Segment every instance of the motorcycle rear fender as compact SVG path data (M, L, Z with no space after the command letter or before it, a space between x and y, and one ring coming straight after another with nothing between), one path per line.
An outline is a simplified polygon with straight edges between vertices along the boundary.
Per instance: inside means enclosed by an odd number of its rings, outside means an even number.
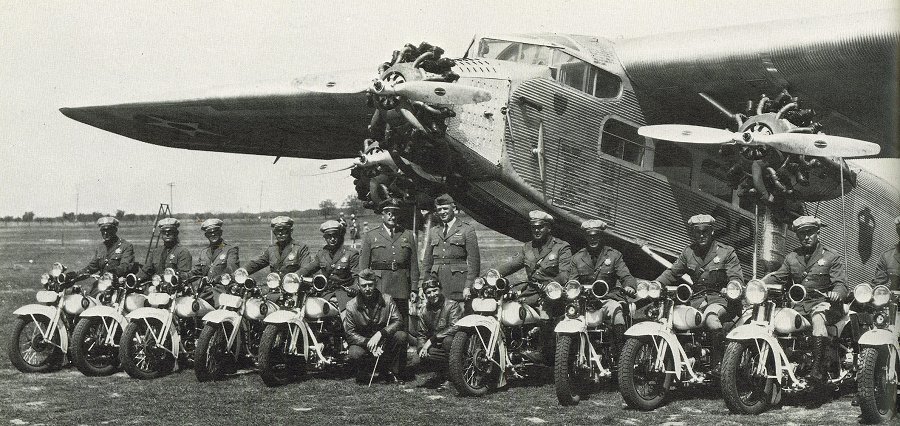
M265 317L264 322L267 323L277 324L286 323L294 323L299 325L303 325L302 319L296 311L290 310L278 310L271 313Z
M683 349L676 335L669 330L661 323L654 321L646 321L635 324L625 332L625 336L632 337L659 336L667 342L668 352L672 354L676 377L681 379L682 373L682 355Z
M56 315L57 307L37 304L29 304L16 309L12 314L19 316L26 316L31 317L34 315L39 315L47 317L49 321ZM68 330L66 328L62 323L55 328L60 335L60 347L63 353L67 353L69 340Z
M762 340L767 343L770 353L774 360L776 378L779 384L783 384L783 373L785 366L789 366L790 363L777 338L763 325L750 323L736 327L729 332L726 339L731 341L752 340ZM791 380L797 381L791 372Z
M586 332L587 328L585 322L580 318L565 318L557 324L554 330L556 333L569 334L579 333Z
M169 311L164 309L159 308L147 307L143 307L129 313L126 317L129 320L141 319L146 318L151 318L156 319L164 323L168 320Z
M91 317L107 317L112 318L119 323L119 324L123 329L127 324L128 320L119 312L114 308L110 306L100 305L90 307L80 314L80 318Z
M205 315L202 319L205 323L219 323L228 322L232 324L237 327L240 321L241 317L237 312L229 310L223 309L218 309L210 312Z
M457 321L455 324L458 327L474 327L481 326L487 328L492 331L499 325L497 318L482 315L472 314L464 317Z

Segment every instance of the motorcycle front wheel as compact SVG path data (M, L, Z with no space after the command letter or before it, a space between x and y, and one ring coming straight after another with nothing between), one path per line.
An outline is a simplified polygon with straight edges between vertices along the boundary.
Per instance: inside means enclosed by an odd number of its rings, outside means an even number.
M887 348L866 347L860 356L861 366L857 380L858 392L857 396L862 415L863 423L881 423L889 421L897 415L897 386L890 383L890 371L888 364L890 358Z
M41 315L33 315L33 319L29 317L19 317L14 325L8 348L8 356L12 364L21 372L30 373L50 372L60 368L64 358L64 354L58 346L60 342L59 332L54 333L49 342L43 338L42 330L47 330L50 326L50 319Z
M644 337L640 338L629 338L624 344L619 364L618 378L620 392L628 406L645 411L653 410L661 405L665 400L675 374L665 372L674 370L672 357L666 353L664 360L664 365L662 369L657 369L654 365L658 355L657 346L654 342L653 337Z
M239 339L235 339L234 346L230 352L227 346L227 337L233 328L230 323L207 323L200 334L195 351L195 374L198 381L202 382L212 380L222 380L227 374L236 370L236 353L240 345Z
M578 365L579 353L590 362L590 352L582 345L582 340L579 335L566 334L557 336L554 371L554 378L556 393L559 403L564 406L577 405L583 395L587 393L590 382L590 365Z
M761 375L756 373L760 368L760 360L761 356L759 346L755 340L730 341L723 356L721 372L721 388L726 405L732 413L757 415L765 411L773 404L780 389L776 379L770 378L768 373L774 370L774 364L771 356L763 371L767 372Z
M290 345L291 335L287 324L271 324L266 326L260 340L258 360L258 366L261 378L266 385L271 387L280 386L290 383L302 370L302 365L298 365L303 359L292 354Z
M169 351L172 345L171 335L167 334L160 343L156 338L162 327L162 323L154 319L136 319L131 321L124 331L120 343L120 362L123 368L131 377L145 380L157 378L172 372L175 362L175 358Z
M107 376L115 373L119 365L118 346L105 344L109 331L114 332L114 342L118 342L122 330L118 323L113 318L99 317L86 317L79 320L73 332L72 339L72 351L74 364L79 371L88 376Z
M482 343L490 340L487 336L479 337L477 329L473 328L456 332L451 345L448 363L448 377L461 396L481 396L496 388L496 373L493 361Z

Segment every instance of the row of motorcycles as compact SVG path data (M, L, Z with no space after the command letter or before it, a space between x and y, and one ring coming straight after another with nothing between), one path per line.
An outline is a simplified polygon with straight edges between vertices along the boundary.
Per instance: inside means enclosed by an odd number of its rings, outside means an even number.
M528 377L534 368L552 366L557 397L561 405L575 405L599 384L616 382L625 402L634 409L653 410L664 403L671 391L690 386L719 386L730 411L741 414L757 414L780 402L784 394L812 390L810 377L815 364L810 322L791 307L808 297L806 289L798 284L785 289L753 279L744 286L732 281L723 292L729 299L743 302L744 312L727 335L720 366L713 354L722 337L703 328L703 313L687 304L693 294L690 286L665 287L656 282L638 280L635 303L620 302L628 327L623 336L615 336L608 320L609 284L602 280L587 284L574 280L563 285L553 282L541 288L529 282L513 287L493 269L473 284L470 314L457 321L458 331L450 344L448 377L462 396L479 396L506 385L508 377ZM171 372L180 362L193 366L199 381L219 379L243 366L256 365L264 382L271 387L288 383L312 368L322 370L343 365L346 354L339 311L324 275L306 279L295 274L269 274L265 280L270 292L265 297L243 268L221 278L217 310L198 295L209 282L204 278L181 281L172 269L142 284L132 274L117 280L109 274L97 277L98 296L85 295L76 283L86 278L55 264L41 279L44 289L36 294L38 303L19 307L8 358L23 373L55 370L69 358L86 375L110 375L120 367L134 378L151 379ZM864 283L855 288L851 304L843 306L847 314L828 330L832 338L825 356L826 385L834 391L855 381L864 422L879 422L896 416L900 351L898 343L898 292ZM522 300L536 295L541 299L537 309ZM560 315L548 315L550 306L562 307Z
M146 282L139 282L133 273L119 279L108 273L98 276L79 275L56 262L41 278L43 289L36 293L37 303L23 306L13 312L17 316L7 353L13 365L22 372L45 372L55 370L70 362L88 377L110 375L121 369L137 379L153 379L170 373L181 365L193 367L198 381L219 380L243 367L257 366L264 382L270 386L282 385L295 379L310 367L323 369L342 362L347 352L342 340L339 311L334 300L321 297L330 291L326 277L303 278L295 274L270 274L265 278L269 292L265 296L244 268L222 276L218 288L225 290L215 296L218 309L199 296L212 284L206 277L183 280L170 268ZM95 279L97 294L87 294L78 283Z

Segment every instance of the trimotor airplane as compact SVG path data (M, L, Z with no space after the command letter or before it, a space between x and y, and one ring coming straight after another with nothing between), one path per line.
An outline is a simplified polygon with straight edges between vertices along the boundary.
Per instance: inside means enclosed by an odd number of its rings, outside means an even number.
M815 214L832 226L822 231L823 242L847 253L850 282L870 280L879 253L895 243L893 220L900 212L898 187L867 169L876 159L845 162L842 157L897 157L897 47L900 34L892 11L709 29L615 41L584 35L541 34L476 36L461 59L444 58L442 48L407 45L376 70L301 77L277 86L252 86L218 92L202 98L60 109L68 117L108 131L154 144L185 149L347 161L361 198L371 207L390 194L410 201L410 214L439 192L449 192L466 212L484 225L521 240L528 239L527 212L540 208L558 217L555 234L578 245L580 220L597 217L609 223L614 246L624 252L636 276L653 277L686 245L685 219L706 212L718 218L718 239L737 248L746 271L759 275L774 268L797 241L786 225L799 214Z

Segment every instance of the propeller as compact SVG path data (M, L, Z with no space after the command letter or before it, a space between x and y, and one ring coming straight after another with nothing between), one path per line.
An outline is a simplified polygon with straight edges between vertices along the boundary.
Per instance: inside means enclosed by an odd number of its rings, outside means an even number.
M370 68L362 69L345 70L318 74L310 74L298 77L294 80L294 84L301 89L313 92L326 93L358 93L365 92L374 80L378 78L377 74L373 73Z
M748 132L731 132L727 130L691 125L668 124L644 126L638 129L638 134L647 137L675 142L699 144L717 144L734 143L747 146L766 145L783 152L804 155L825 157L829 156L846 158L876 155L880 152L880 146L874 143L850 138L823 134L797 133L782 133L768 134Z
M402 82L391 85L381 80L377 80L372 83L369 91L378 95L400 96L413 101L420 101L427 104L438 105L461 105L485 102L490 100L492 95L487 91L471 86L453 83L430 81L416 81Z

